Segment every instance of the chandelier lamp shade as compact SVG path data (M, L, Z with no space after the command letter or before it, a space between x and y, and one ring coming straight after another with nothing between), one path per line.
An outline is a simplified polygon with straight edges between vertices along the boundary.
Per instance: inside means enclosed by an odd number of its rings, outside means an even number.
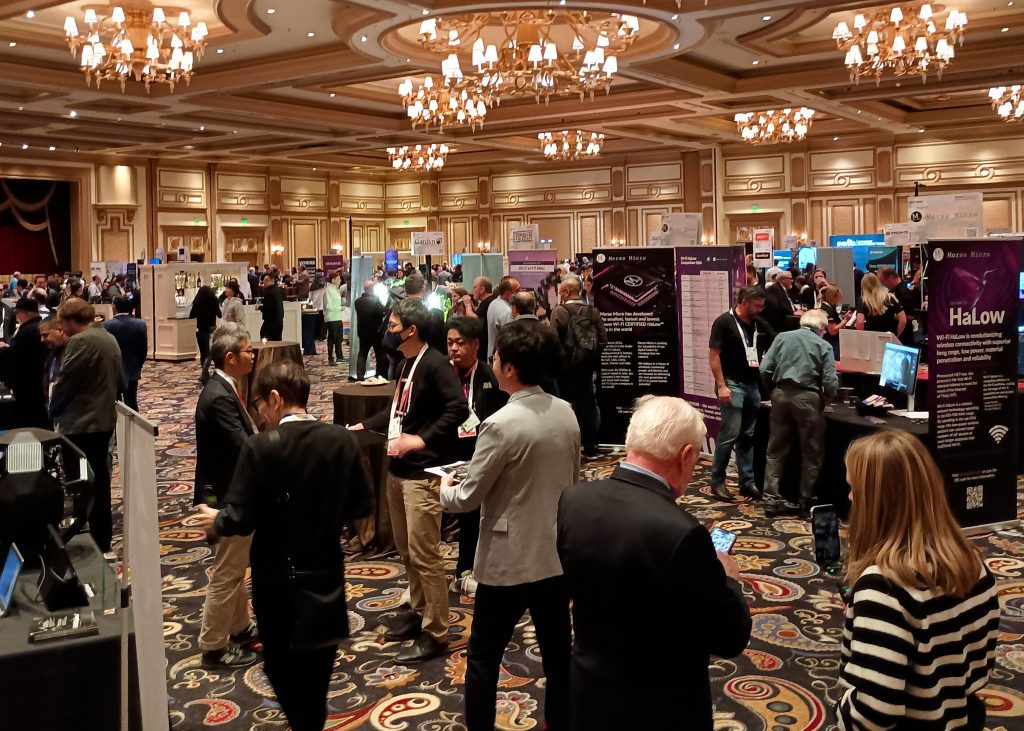
M993 107L1005 122L1024 122L1024 86L1018 85L1007 87L996 87L990 89L989 94Z
M872 77L879 83L883 74L890 71L895 77L920 75L923 83L929 74L934 73L941 79L943 71L955 59L955 46L962 46L967 22L966 12L950 8L942 21L933 12L930 3L924 3L918 9L896 7L873 13L856 13L851 28L845 20L838 23L832 35L838 48L845 53L845 63L850 72L851 81L859 82L861 76Z
M473 131L482 126L487 112L487 105L480 95L443 80L435 83L433 76L427 76L421 84L414 86L412 79L406 79L399 85L399 94L402 98L403 105L414 128L422 127L428 129L435 128L442 131L447 127L469 126Z
M148 90L152 83L167 83L172 91L177 83L189 81L205 47L209 29L204 21L193 25L188 13L183 11L178 14L176 23L170 22L162 8L116 7L111 7L109 16L101 16L93 6L85 10L81 28L73 16L67 16L64 26L66 40L89 84L95 81L97 89L102 81L118 81L123 92L130 78L143 82Z
M809 130L816 111L805 107L736 114L735 119L742 140L751 144L768 144L789 143L804 140Z
M449 148L447 144L422 145L393 147L387 148L390 164L394 170L406 172L419 172L436 170L444 167Z
M605 138L604 134L579 130L564 130L555 133L549 132L541 132L538 136L545 159L552 161L571 161L595 158L600 154Z

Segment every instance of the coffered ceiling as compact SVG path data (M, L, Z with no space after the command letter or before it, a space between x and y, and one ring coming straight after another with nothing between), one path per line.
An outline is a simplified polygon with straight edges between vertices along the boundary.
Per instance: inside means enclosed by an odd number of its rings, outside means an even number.
M386 146L445 141L452 147L447 167L543 164L536 134L571 126L606 134L605 155L677 155L680 151L741 144L732 117L737 112L803 105L818 110L807 145L818 149L892 139L955 139L1020 136L1024 127L1000 122L986 99L989 86L1024 82L1024 0L957 0L950 5L931 4L936 13L955 6L970 16L965 41L943 78L852 81L830 34L839 20L851 22L855 12L887 5L829 0L780 1L710 0L632 0L625 2L567 2L569 8L630 12L641 18L641 40L619 60L619 74L609 94L594 99L506 100L489 111L482 131L413 132L396 91L403 78L437 74L441 59L419 47L415 38L421 20L460 12L509 9L508 2L445 0L175 0L174 11L184 9L209 26L208 46L190 85L170 89L129 82L123 94L117 83L89 88L64 40L63 19L98 4L41 0L0 0L0 154L39 158L154 157L246 164L308 166L338 171L387 172ZM523 2L524 7L560 7L552 2ZM124 6L145 6L145 0L128 0Z

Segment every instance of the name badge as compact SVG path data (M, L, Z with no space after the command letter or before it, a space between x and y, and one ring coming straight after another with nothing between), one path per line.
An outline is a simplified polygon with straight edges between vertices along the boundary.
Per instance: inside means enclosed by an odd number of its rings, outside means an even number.
M388 436L387 453L389 457L394 457L398 455L398 443L402 430L402 419L396 416L390 420L388 430Z
M746 346L745 349L746 357L748 361L748 366L752 368L759 368L759 357L755 346Z
M458 436L461 438L477 437L477 428L481 422L472 409L471 409L468 417L464 423L458 427Z

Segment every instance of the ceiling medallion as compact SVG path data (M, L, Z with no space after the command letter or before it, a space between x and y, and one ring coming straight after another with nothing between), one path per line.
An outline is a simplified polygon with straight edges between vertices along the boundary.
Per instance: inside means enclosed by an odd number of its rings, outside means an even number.
M789 108L752 113L740 113L735 115L735 121L743 141L753 144L769 144L790 143L804 139L808 133L815 111L805 107L797 109Z
M549 100L551 96L574 96L594 98L597 93L608 93L614 76L618 70L618 56L633 45L639 36L639 19L632 15L558 9L521 9L501 12L430 18L421 23L418 41L426 50L446 57L441 69L449 83L471 90L487 100L488 105L497 104L502 97L534 97L537 102ZM460 65L466 62L475 68L464 73Z
M200 22L193 27L188 12L180 11L177 26L168 21L162 8L111 7L109 17L100 17L94 7L87 7L83 21L88 30L82 33L73 17L68 16L63 24L71 55L80 56L80 66L89 85L94 79L98 88L102 81L118 81L123 92L128 78L144 82L148 91L150 83L167 83L172 90L177 83L190 80L195 62L201 58L208 33L206 22Z
M411 79L407 79L400 84L399 91L404 106L414 129L421 126L428 130L432 127L442 131L447 127L468 126L474 131L483 124L487 109L483 99L468 90L456 88L444 82L436 85L432 76L427 76L419 86L415 88Z
M949 10L944 23L941 27L937 24L930 5L925 2L919 9L894 7L890 10L867 14L857 13L854 19L852 32L845 21L839 22L832 36L840 50L846 52L845 63L850 70L851 81L859 82L861 76L874 77L879 84L882 74L888 70L896 76L919 75L925 82L929 73L935 72L940 79L943 71L952 61L955 55L955 46L963 44L967 15L956 9Z
M427 145L404 146L397 148L391 147L387 149L390 165L395 170L406 172L423 172L443 168L449 151L448 144L431 144Z
M604 134L579 130L563 130L559 133L543 132L538 135L545 158L551 161L574 161L582 159L590 159L599 156L605 138Z
M1014 85L1010 87L996 87L990 89L989 94L993 107L1005 122L1024 122L1024 88L1020 85Z

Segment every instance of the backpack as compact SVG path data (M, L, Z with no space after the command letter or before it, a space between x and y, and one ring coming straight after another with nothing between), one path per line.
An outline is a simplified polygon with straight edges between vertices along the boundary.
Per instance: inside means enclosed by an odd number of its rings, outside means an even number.
M596 368L599 360L599 346L596 326L591 316L592 306L585 306L574 309L565 308L570 315L566 331L564 345L565 351L571 366L591 368Z

